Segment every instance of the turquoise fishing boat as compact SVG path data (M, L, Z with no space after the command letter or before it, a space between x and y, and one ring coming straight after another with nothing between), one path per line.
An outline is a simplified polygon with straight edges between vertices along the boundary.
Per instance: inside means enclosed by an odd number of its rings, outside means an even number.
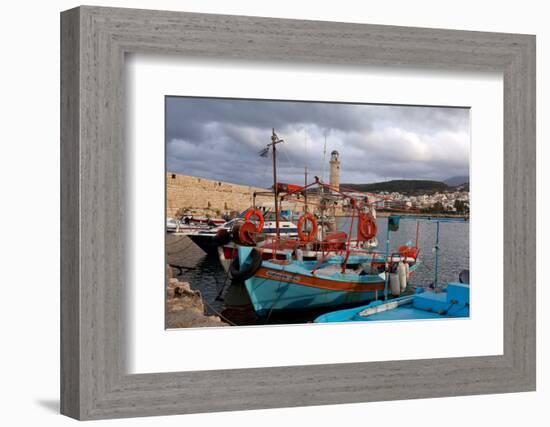
M334 308L340 306L363 306L374 301L374 306L368 306L325 317L321 317L319 321L353 321L356 314L381 305L385 311L403 306L401 311L391 314L402 316L435 316L462 315L464 311L457 313L447 310L442 314L442 306L454 300L469 304L469 284L452 284L450 291L441 289L438 282L439 256L439 232L441 223L454 222L465 222L465 218L446 218L412 215L393 215L388 218L386 248L385 252L363 251L348 247L339 254L332 254L318 260L306 261L295 259L290 253L285 260L276 259L264 260L258 248L241 246L239 250L240 271L245 275L245 285L255 311L260 316L265 316L274 311ZM390 250L390 236L392 231L397 231L401 221L436 222L435 262L433 291L419 290L417 294L401 297L402 293L406 291L409 280L420 264L418 257L419 249L417 243L413 246L402 246L395 250ZM421 306L427 309L422 312L417 312ZM428 300L432 305L425 305ZM366 316L359 316L360 321ZM417 226L417 242L419 226Z
M331 309L343 306L361 305L380 298L387 300L390 295L399 296L406 288L408 280L418 267L418 231L415 245L400 246L397 251L390 251L389 242L390 229L398 226L399 218L388 221L386 250L382 252L373 250L378 244L378 228L376 220L376 205L385 200L382 196L323 183L317 176L313 183L307 184L307 167L304 185L282 186L277 181L276 155L277 145L283 143L273 128L271 141L261 153L263 155L271 151L273 155L273 189L275 220L275 237L269 241L260 241L263 222L261 216L253 210L246 221L235 226L231 233L238 251L238 257L233 260L229 269L232 279L244 283L256 314L261 317L268 316L274 311ZM281 238L279 220L281 203L292 199L304 203L304 212L297 222L297 239ZM332 227L325 228L324 220L328 217L336 217L337 210L348 213L351 219L348 232L337 231ZM306 259L305 253L315 254L315 259ZM318 201L307 199L315 194ZM273 258L266 259L266 249ZM253 222L252 217L257 217L259 221ZM280 248L289 248L282 253Z
M299 261L290 259L284 260L262 260L257 248L240 246L238 251L242 271L255 271L244 283L255 311L261 318L274 311L314 309L356 305L386 297L388 290L388 276L386 270L386 257L377 253L370 255L349 255L346 261L346 255L334 255L320 261ZM413 274L419 263L411 260L409 275ZM394 262L402 262L401 259L394 258Z
M387 301L374 301L367 305L350 309L336 311L324 314L315 319L314 323L332 323L370 321L420 320L425 319L436 319L469 317L470 311L470 301L469 284L461 283L449 283L445 289L437 290L427 290L423 288L416 288L416 294L397 298Z
M469 270L463 270L459 275L459 282L452 282L443 287L438 283L439 265L439 241L440 223L453 222L466 222L465 218L445 218L408 216L404 217L394 216L391 222L398 226L400 220L411 220L436 222L436 229L434 281L428 286L416 287L414 294L399 297L383 301L374 301L366 305L349 309L330 312L317 317L313 322L318 323L374 321L411 320L453 318L470 317L470 283Z

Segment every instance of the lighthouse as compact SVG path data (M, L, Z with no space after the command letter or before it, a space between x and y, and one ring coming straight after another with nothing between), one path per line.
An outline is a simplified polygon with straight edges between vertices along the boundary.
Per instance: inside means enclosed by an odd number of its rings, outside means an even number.
M330 184L335 190L339 190L340 178L340 162L339 155L338 151L334 150L331 154L330 167Z

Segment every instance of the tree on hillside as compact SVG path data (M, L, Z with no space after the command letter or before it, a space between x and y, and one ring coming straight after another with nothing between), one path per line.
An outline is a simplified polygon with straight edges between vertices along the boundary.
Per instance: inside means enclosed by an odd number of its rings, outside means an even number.
M454 206L456 210L457 213L462 214L468 214L469 212L469 205L466 201L460 200L455 200Z

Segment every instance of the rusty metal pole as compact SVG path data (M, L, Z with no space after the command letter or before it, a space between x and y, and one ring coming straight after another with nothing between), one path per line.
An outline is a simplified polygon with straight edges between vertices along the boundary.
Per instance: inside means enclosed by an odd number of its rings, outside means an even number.
M307 214L308 210L308 206L307 189L306 189L308 182L307 184L308 177L307 166L305 166L305 172L304 189L304 193L305 211Z
M274 202L276 225L276 237L278 240L280 236L279 221L278 197L277 175L276 158L276 145L278 142L278 138L276 134L274 129L272 129L272 137L273 159L273 169L274 191Z

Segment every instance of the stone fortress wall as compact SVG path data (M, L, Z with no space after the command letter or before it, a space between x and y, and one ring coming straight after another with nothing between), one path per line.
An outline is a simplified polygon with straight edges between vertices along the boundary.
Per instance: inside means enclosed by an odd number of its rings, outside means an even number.
M221 181L216 181L203 178L172 173L166 173L166 198L167 210L166 215L169 217L174 217L179 209L186 209L198 211L202 211L206 213L210 212L212 216L217 216L216 211L223 213L229 211L243 211L252 205L253 197L254 192L268 191L266 189L229 183Z

